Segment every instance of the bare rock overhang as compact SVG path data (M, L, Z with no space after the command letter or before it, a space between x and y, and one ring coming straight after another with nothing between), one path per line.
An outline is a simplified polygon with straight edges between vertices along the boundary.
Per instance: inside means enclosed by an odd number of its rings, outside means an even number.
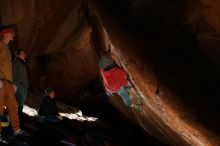
M113 55L127 71L136 89L134 96L136 100L140 94L145 107L142 115L135 110L130 116L126 111L123 113L127 114L132 118L148 132L174 145L218 145L219 141L217 132L198 120L196 116L204 118L211 116L216 118L211 120L218 119L218 114L207 113L215 110L209 107L214 103L208 101L216 98L216 89L219 81L218 72L219 64L216 57L207 53L206 49L216 49L213 47L204 48L203 43L210 43L210 39L204 38L204 34L218 34L218 30L213 28L213 22L207 20L202 8L203 3L196 1L189 3L185 2L179 3L177 2L172 4L168 3L164 5L148 1L130 1L125 4L125 1L104 1L94 0L88 2L92 8L97 14L103 26L104 31L99 29L100 37L105 37L101 46L110 47ZM201 110L208 112L203 115L196 114ZM189 101L191 102L184 102L184 98ZM180 84L180 87L173 87L176 85ZM205 73L205 69L210 70ZM154 10L152 7L159 8Z
M41 78L37 78L33 83L44 81L46 75L42 71L54 69L47 73L53 76L45 81L55 80L65 87L63 93L67 93L73 95L82 88L94 79L98 71L90 71L97 65L97 61L91 54L98 48L111 48L112 53L117 61L126 69L136 89L131 93L134 100L138 100L140 95L144 106L143 112L139 112L135 110L129 111L115 99L111 101L118 109L138 124L146 131L168 143L175 145L218 145L219 138L214 133L215 129L204 128L204 125L198 123L195 118L199 112L193 113L199 109L206 110L211 107L212 102L206 104L193 104L199 103L203 96L210 96L211 100L204 100L203 102L215 100L218 92L217 84L219 80L218 76L213 68L213 64L209 63L198 50L198 46L192 41L198 40L199 44L199 48L204 52L218 65L218 52L214 50L218 47L218 23L216 19L208 19L209 17L217 18L215 10L218 7L211 5L212 0L206 3L210 8L211 15L208 17L209 12L203 14L201 10L205 11L207 9L200 9L200 1L185 2L185 1L165 3L162 0L157 2L149 1L97 1L99 0L86 1L89 5L88 7L80 1L65 0L61 2L48 1L42 2L21 0L23 1L2 1L5 7L1 7L2 22L13 23L18 25L19 35L18 46L36 54L47 54L45 59L47 66L40 66L33 64L33 72L41 70L40 72L36 72L36 76L42 73ZM91 50L90 35L91 30L98 39L92 36L92 40L95 40L93 50ZM70 68L82 67L76 72ZM92 28L88 22L87 18L91 20ZM62 65L70 66L65 70ZM53 74L53 71L57 71L61 74ZM81 81L81 85L77 84L77 79ZM203 83L202 76L210 76L205 78ZM208 50L209 46L212 46L212 51ZM75 79L76 83L68 82ZM207 116L211 110L208 109ZM89 13L93 13L88 18ZM74 63L77 58L78 63ZM187 16L191 16L189 20ZM201 62L202 66L198 66ZM209 72L202 69L207 69ZM188 103L191 104L188 108Z

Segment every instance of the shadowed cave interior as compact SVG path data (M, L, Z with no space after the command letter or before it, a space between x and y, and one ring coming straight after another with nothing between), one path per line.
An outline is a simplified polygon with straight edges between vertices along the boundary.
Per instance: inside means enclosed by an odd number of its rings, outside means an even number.
M190 1L182 0L177 1L149 0L66 0L58 1L48 0L44 1L32 0L0 0L0 23L16 24L16 39L10 45L12 54L18 48L26 49L28 56L29 77L30 83L30 92L41 93L46 86L50 86L55 89L61 102L79 108L87 116L97 117L112 126L119 127L128 126L121 131L128 130L129 136L124 136L131 144L135 141L140 141L145 145L151 143L157 145L208 145L212 146L220 145L219 137L220 131L219 124L220 120L219 80L220 54L219 49L220 45L219 40L220 25L219 12L220 2L213 0L194 0ZM100 53L109 50L118 65L125 69L129 76L132 87L129 94L134 102L140 102L144 105L142 110L126 107L119 96L107 97L104 91L98 65ZM129 130L139 134L136 138ZM134 141L129 141L133 137Z

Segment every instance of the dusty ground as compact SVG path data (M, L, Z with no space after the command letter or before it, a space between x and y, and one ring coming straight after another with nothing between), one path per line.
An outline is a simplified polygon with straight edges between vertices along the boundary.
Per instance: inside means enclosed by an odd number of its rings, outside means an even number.
M159 146L166 146L154 138L148 135L142 130L137 127L132 123L125 117L119 113L112 106L108 104L103 102L101 106L92 109L91 103L84 111L91 111L87 113L91 116L96 111L95 117L96 115L95 121L88 121L90 117L83 114L79 109L65 104L59 103L59 108L62 113L69 113L69 115L63 115L65 116L61 122L53 124L45 123L40 123L36 121L35 113L35 109L40 102L41 98L35 94L30 94L29 98L26 103L27 104L24 109L25 115L25 119L23 123L22 128L30 133L32 135L28 138L22 137L18 138L11 143L11 145L16 146L21 146L21 144L18 144L18 141L26 141L30 146L49 145L64 145L59 141L65 139L74 138L77 146L131 146L135 145L142 146L148 145ZM102 113L97 113L97 110L102 110ZM72 113L78 115L69 117ZM27 114L33 115L29 117ZM100 119L96 116L100 115ZM4 129L4 133L8 130Z

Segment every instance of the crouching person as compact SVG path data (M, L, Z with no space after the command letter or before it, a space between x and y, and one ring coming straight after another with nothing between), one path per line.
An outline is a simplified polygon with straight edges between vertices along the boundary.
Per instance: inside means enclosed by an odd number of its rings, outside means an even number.
M38 110L38 122L45 123L43 122L55 123L60 121L61 119L60 114L59 116L56 100L56 95L55 91L51 88L46 88L44 91L46 96L44 97L43 98L42 102Z

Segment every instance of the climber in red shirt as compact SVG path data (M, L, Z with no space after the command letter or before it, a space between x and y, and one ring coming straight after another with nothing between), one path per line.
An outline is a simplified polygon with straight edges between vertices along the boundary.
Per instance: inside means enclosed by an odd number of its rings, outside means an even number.
M118 67L114 62L110 55L106 54L105 54L103 55L102 55L99 63L101 75L102 75L103 81L106 91L108 94L117 93L121 96L126 105L129 106L133 107L134 105L125 88L126 85L127 87L127 74L123 69Z

